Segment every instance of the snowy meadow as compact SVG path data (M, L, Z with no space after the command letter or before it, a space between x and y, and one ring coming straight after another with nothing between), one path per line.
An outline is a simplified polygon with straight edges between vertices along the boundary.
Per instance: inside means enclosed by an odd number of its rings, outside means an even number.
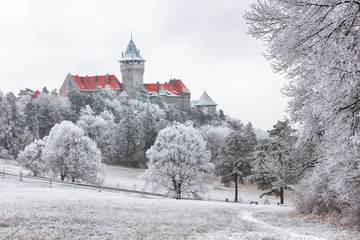
M262 199L258 205L248 204L250 199L257 200L253 187L247 186L240 189L240 196L243 203L237 203L221 201L178 200L137 194L99 190L90 188L71 186L55 183L49 189L49 182L25 178L20 182L18 176L6 176L0 179L0 239L359 239L359 233L342 229L329 223L311 220L294 214L294 209L290 203L284 206L278 206L273 198L270 205L264 205ZM115 181L119 181L130 187L135 181L141 186L138 169L119 168L111 166L106 174L110 176L108 184L112 186ZM224 188L210 194L224 199L232 193L233 187L228 190ZM19 167L12 165L7 165L8 171L15 171Z
M248 33L264 42L266 49L265 55L274 70L285 75L287 81L282 91L289 98L288 118L280 119L266 132L254 129L253 125L227 115L213 103L198 103L187 107L164 101L170 95L157 87L156 96L149 93L141 82L128 93L113 90L109 85L99 86L93 91L74 89L61 97L56 89L49 91L45 86L41 92L26 88L17 94L0 92L0 158L12 159L2 163L2 170L14 175L4 175L0 180L0 237L4 239L360 239L360 83L359 59L360 53L360 1L260 0L250 6L244 17L249 26ZM47 181L26 177L19 182L19 173L43 178ZM49 189L49 177L56 180ZM101 185L108 188L98 192Z

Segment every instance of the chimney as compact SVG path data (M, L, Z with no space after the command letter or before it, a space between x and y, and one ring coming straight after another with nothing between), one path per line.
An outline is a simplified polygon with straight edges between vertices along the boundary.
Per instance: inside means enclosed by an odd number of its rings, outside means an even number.
M110 83L109 82L109 74L106 74L106 84Z
M122 58L123 56L123 51L122 53Z

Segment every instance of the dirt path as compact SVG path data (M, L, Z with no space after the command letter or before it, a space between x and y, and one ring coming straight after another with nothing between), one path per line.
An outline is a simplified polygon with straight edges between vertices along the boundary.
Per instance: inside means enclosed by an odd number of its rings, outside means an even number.
M270 224L259 219L257 219L253 216L252 212L247 210L247 211L242 212L240 218L245 221L248 222L255 224L256 227L259 228L259 231L264 231L264 233L269 233L272 237L275 233L277 239L286 239L317 240L325 240L324 238L320 238L312 235L298 233L292 229L285 227L287 226L281 227L277 227Z

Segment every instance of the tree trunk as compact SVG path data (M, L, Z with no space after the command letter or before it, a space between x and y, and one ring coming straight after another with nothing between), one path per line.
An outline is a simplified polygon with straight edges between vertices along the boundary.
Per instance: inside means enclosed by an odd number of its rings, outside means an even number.
M61 181L64 181L65 175L61 175Z
M72 178L72 182L75 182L75 178Z
M181 199L181 183L178 183L177 186L177 198L175 199Z
M238 175L236 172L234 177L235 185L235 202L238 202Z
M280 187L280 204L284 204L284 188L282 187Z
M176 197L176 199L181 199L181 183L177 183L174 177L172 179L175 193Z

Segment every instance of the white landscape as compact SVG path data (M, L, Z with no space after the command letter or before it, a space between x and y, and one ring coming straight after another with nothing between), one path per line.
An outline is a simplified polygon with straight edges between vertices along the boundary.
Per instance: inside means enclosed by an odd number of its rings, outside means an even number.
M0 213L0 239L173 239L301 239L359 239L358 232L345 229L327 222L296 215L291 202L287 198L285 206L278 206L275 198L270 199L271 205L263 205L264 199L259 199L259 193L254 186L240 186L240 203L225 202L225 198L232 200L234 188L214 189L211 182L207 181L210 192L210 202L205 195L205 200L180 200L137 194L102 190L72 186L57 183L53 183L50 189L48 181L42 181L25 178L19 182L19 176L13 176L5 175L5 179L0 176L0 200L1 204ZM111 166L107 166L107 179L103 186L115 186L118 182L121 188L133 189L135 182L138 189L143 187L144 183L137 177L142 174L143 170ZM12 160L3 160L5 172L18 174L20 167ZM259 201L258 205L250 204L250 200ZM23 170L26 176L27 171Z
M182 0L130 1L108 0L64 1L3 1L0 8L0 63L0 240L95 239L257 239L265 240L294 239L360 239L360 0L214 0L200 1Z

